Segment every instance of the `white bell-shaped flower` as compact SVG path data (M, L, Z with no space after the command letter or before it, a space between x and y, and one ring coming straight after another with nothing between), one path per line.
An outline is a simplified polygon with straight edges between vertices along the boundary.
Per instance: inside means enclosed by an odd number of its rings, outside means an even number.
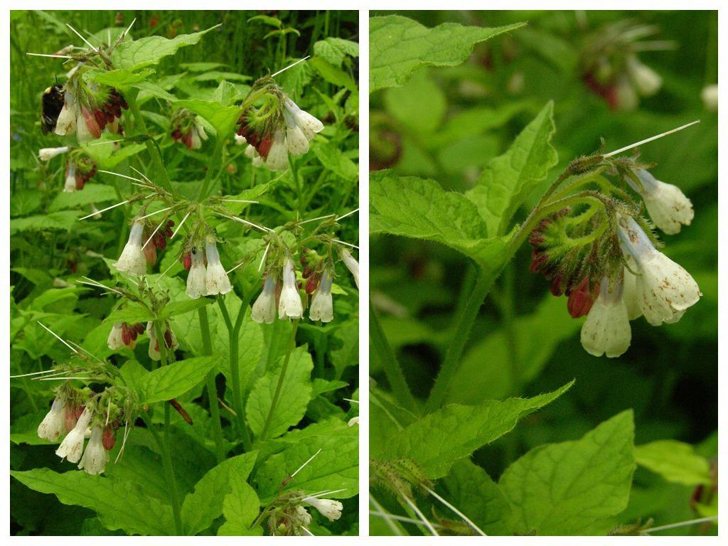
M104 472L107 463L109 458L107 450L103 447L103 428L99 426L95 426L92 430L89 442L84 452L78 468L83 470L90 475L96 475Z
M701 99L703 103L705 109L710 111L717 112L718 108L718 101L719 97L718 86L717 84L713 84L704 87L701 92Z
M642 314L651 325L657 326L665 322L677 322L686 309L697 303L702 294L696 282L688 272L656 249L647 235L632 217L620 215L618 220L619 226L618 232L624 252L629 254L636 262L639 274L636 279L636 292Z
M313 321L319 321L326 323L333 321L333 304L331 292L332 284L332 278L330 270L324 270L318 287L314 293L309 311L309 319Z
M639 297L637 290L637 276L631 272L637 270L637 266L634 261L630 256L624 256L629 268L624 267L623 288L623 299L627 308L629 321L639 318L642 314Z
M287 109L283 112L286 125L286 142L289 153L295 156L299 156L305 154L309 149L309 141L295 121L294 117Z
M206 243L207 268L206 275L206 295L226 294L232 290L232 287L227 274L221 262L214 237L208 237Z
M357 425L359 425L359 421L360 417L358 416L351 418L348 422L348 426L351 427Z
M258 323L270 324L274 322L276 311L276 281L272 275L268 275L265 280L264 286L262 292L256 300L253 306L251 315L253 320Z
M300 129L308 140L312 140L315 136L315 135L323 130L324 126L322 122L307 112L300 109L291 99L286 99L284 103L284 107L293 118L296 124Z
M241 135L235 134L234 136L235 144L239 146L241 146L247 143L247 141L245 137ZM246 150L246 156L247 154L247 148Z
M58 440L65 430L65 401L60 397L56 397L53 402L50 410L38 427L37 431L39 438L54 442Z
M38 155L40 160L45 161L49 161L53 158L57 156L68 152L70 148L68 147L59 147L55 148L46 148L40 149Z
M265 163L267 168L273 171L281 171L286 169L288 165L288 149L286 144L284 132L281 130L277 130L273 138L273 142L267 156Z
M298 504L295 508L294 519L296 524L304 526L309 526L311 522L311 516L305 508Z
M303 311L301 298L297 288L296 277L293 263L291 259L287 259L283 269L283 284L279 302L278 310L280 319L290 318L295 319L301 319Z
M113 326L109 335L107 339L107 345L110 350L117 350L122 349L125 345L123 338L123 331L121 322L116 322Z
M143 240L144 225L140 222L136 221L132 226L129 238L118 261L114 264L117 270L133 275L141 276L146 274L147 263L144 252L142 248Z
M341 253L342 258L345 265L349 270L354 277L355 283L358 290L359 286L358 282L359 280L359 265L356 259L354 259L350 252L344 249Z
M303 499L303 502L307 503L316 509L325 517L332 522L340 518L343 507L342 503L338 501L330 499L322 499L312 496L308 496Z
M193 247L190 252L191 258L191 265L187 280L186 292L189 297L193 299L197 299L205 295L207 290L206 283L206 271L204 263L204 258L202 250Z
M152 361L160 361L161 357L160 348L153 321L148 321L146 328L146 333L149 339L149 344L148 355ZM171 328L167 331L169 336L170 346L165 345L168 351L175 351L179 346L178 340Z
M90 129L87 121L83 113L79 113L76 124L77 130L77 138L79 142L86 142L92 140L96 138Z
M77 190L76 171L76 167L75 163L69 163L66 169L66 175L64 187L63 192L68 193L72 193Z
M639 93L644 96L651 96L658 92L663 83L662 77L653 70L638 60L636 56L632 55L627 60L627 70Z
M691 202L677 186L665 183L658 180L650 173L643 168L635 172L641 182L642 188L637 187L635 183L628 179L629 183L642 197L650 217L657 227L665 233L670 235L678 233L683 225L690 225L694 217L694 210Z
M581 344L590 355L597 356L605 355L610 358L620 357L628 348L631 341L631 329L626 305L623 298L623 289L621 281L616 287L610 287L610 281L608 277L604 277L601 282L600 293L589 312L581 330Z
M56 123L55 134L62 136L71 135L76 132L76 128L77 118L80 111L73 95L68 91L65 92L64 106L63 106Z
M55 452L61 459L65 458L72 463L78 463L82 454L86 432L92 417L90 410L86 407L78 420L75 426L68 434Z

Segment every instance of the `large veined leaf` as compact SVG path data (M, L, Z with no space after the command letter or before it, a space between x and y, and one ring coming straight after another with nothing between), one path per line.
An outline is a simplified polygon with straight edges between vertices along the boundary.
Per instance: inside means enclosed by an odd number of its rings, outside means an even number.
M550 169L558 163L557 154L549 142L555 131L553 120L553 103L549 102L536 117L519 135L506 153L491 160L482 173L475 187L466 194L475 204L488 225L488 235L495 236L503 234L507 229L509 221L528 195L539 183L545 179Z
M233 128L240 116L240 108L233 106L227 106L214 101L207 101L195 99L177 101L177 106L186 108L198 115L206 119L215 129L219 138L224 138L232 133Z
M182 395L200 383L215 364L215 357L198 357L171 363L149 373L138 380L138 384L141 390L142 403L148 404L172 399Z
M256 436L260 436L268 423L266 437L273 438L282 434L302 419L311 396L311 381L310 377L313 363L306 346L300 346L291 353L286 372L281 385L279 400L269 418L269 415L283 366L283 359L255 383L248 400L246 413L250 427Z
M456 462L448 476L441 482L446 486L446 492L440 494L465 514L488 535L503 535L510 534L510 528L512 513L507 500L498 486L483 469L472 462L464 459Z
M499 482L513 509L515 530L518 534L562 535L604 534L611 525L606 519L624 510L628 503L635 463L633 444L634 440L633 412L629 409L602 423L579 440L541 446L532 450L508 467Z
M125 69L129 71L134 71L144 67L156 64L164 57L174 55L180 47L193 45L199 42L203 35L217 27L218 26L196 33L179 35L172 39L168 39L161 36L153 36L131 41L122 42L114 50L111 57L115 69Z
M13 218L10 222L10 234L12 235L20 232L27 231L61 230L70 231L75 227L77 219L84 213L77 211L58 211L47 214L31 216L23 218Z
M101 203L117 199L117 194L113 187L100 184L85 184L83 191L71 192L60 192L53 201L49 208L50 212L66 209L76 208L93 203Z
M550 403L570 388L573 381L557 390L528 399L512 398L501 401L495 400L488 400L477 406L449 405L408 426L382 446L383 452L372 452L372 457L385 460L404 457L412 459L419 464L427 477L434 480L447 475L451 467L456 460L467 457L477 449L495 440L513 429L518 420Z
M358 169L357 165L342 153L338 148L328 144L322 144L314 147L314 152L321 162L323 166L337 175L346 180L352 180L358 177Z
M455 66L465 61L471 53L475 45L498 35L522 27L523 23L493 28L486 28L449 23L445 23L430 29L411 19L397 15L370 18L370 93L383 88L400 86L407 82L414 71L424 66Z
M487 225L478 212L477 207L462 194L443 190L436 181L414 177L402 177L390 171L378 171L370 175L370 234L390 234L433 241L443 244L461 252L475 260L488 271L499 272L506 258L507 237L488 238Z
M638 464L660 475L668 481L691 486L706 485L711 483L709 462L703 457L697 454L690 444L672 440L661 440L635 447L635 457Z
M232 491L233 485L240 482L245 483L255 463L257 456L257 452L250 452L226 460L213 468L195 485L194 491L185 498L182 507L182 520L187 534L194 535L208 528L223 512L224 493Z
M151 535L167 535L174 534L174 529L171 507L147 495L137 486L128 481L89 475L82 471L74 471L58 473L46 468L39 468L27 471L10 471L13 477L28 487L41 493L54 494L62 504L82 506L96 512L103 525L110 530L123 530L130 534Z
M297 470L313 456L317 455L297 473L295 477L286 484L283 490L300 489L309 493L324 491L338 491L331 494L331 498L349 498L358 494L358 427L349 427L342 421L332 420L311 425L305 429L293 431L280 439L286 446L282 452L270 456L261 466L256 477L260 497L265 502L275 497L284 480Z
M147 68L133 73L131 70L119 69L107 71L97 70L89 72L83 75L85 79L89 79L102 84L110 86L122 91L134 84L144 81L155 72L154 69Z
M251 529L252 524L259 514L260 510L260 502L254 489L246 481L235 479L230 482L230 493L223 499L223 514L226 521L218 530L218 536L245 536L262 535L264 529L259 525Z

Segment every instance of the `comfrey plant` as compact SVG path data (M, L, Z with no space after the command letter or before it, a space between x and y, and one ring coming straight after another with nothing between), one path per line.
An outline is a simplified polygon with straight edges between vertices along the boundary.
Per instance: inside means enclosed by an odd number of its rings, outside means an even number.
M43 97L42 132L64 145L38 151L41 163L65 157L64 192L80 191L93 176L95 184L86 190L114 204L88 214L72 211L73 222L101 218L119 245L85 252L89 261L70 278L55 280L56 289L84 293L90 287L107 295L95 316L102 322L93 332L58 331L57 337L74 353L70 363L17 379L60 382L61 386L43 395L51 410L36 422L39 437L57 445L58 455L90 474L105 473L94 492L72 503L95 510L102 521L108 506L123 502L139 507L136 517L109 520L108 527L135 534L308 535L330 524L342 528L343 499L356 495L358 411L340 409L331 393L349 387L356 358L358 264L352 253L358 246L341 240L352 233L351 215L355 214L356 167L347 157L349 171L340 174L308 150L325 145L336 153L348 152L349 129L335 121L348 88L325 106L333 111L325 125L293 103L292 96L314 96L314 90L288 94L275 79L282 71L261 78L250 87L223 81L213 97L178 98L147 79L160 59L200 40L209 30L168 40L157 36L130 41L127 28L116 41L98 45L67 48L49 57L62 58L71 68L62 84L51 86ZM164 499L148 494L142 485L128 483L123 467L139 464L164 477ZM58 473L45 468L14 473L14 478L37 490L36 475L48 470L59 498L68 487L63 479L87 480L81 472ZM230 511L222 505L243 494L247 500L245 514ZM154 115L141 111L143 87L152 90ZM257 149L253 166L233 143L245 142ZM98 501L106 486L125 489L105 504ZM98 281L88 277L90 268L108 270L110 281ZM90 202L82 195L57 197L61 205ZM356 44L342 40L348 61L356 55ZM144 117L163 128L160 134L151 135ZM304 462L295 473L288 475L288 465ZM281 439L292 440L283 450L276 447ZM281 171L273 176L255 166ZM147 149L148 164L137 155ZM354 282L341 274L350 269ZM343 181L347 187L327 189ZM289 62L284 55L274 65Z
M631 339L630 321L643 316L653 326L679 321L687 309L698 302L701 295L698 285L689 273L658 250L660 246L649 224L642 216L644 205L655 226L667 234L677 234L683 225L689 225L693 218L692 204L677 187L657 180L647 169L654 166L640 161L639 155L628 157L600 153L573 161L565 174L549 190L532 216L542 216L529 238L532 249L531 271L545 276L551 283L551 293L556 296L566 295L568 311L573 318L587 316L581 331L581 342L586 351L595 356L619 357L628 349ZM561 209L543 217L543 213L561 205ZM585 189L590 185L596 186L596 190ZM632 189L639 197L629 193L628 188Z

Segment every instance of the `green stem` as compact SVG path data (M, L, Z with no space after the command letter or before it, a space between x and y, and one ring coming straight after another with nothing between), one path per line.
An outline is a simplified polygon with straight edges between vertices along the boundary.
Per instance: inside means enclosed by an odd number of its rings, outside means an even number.
M503 276L503 296L501 302L501 307L504 323L506 339L508 347L508 358L510 370L511 390L515 395L519 394L522 384L522 376L518 350L517 332L515 326L515 321L514 302L515 298L514 291L514 270L512 262L509 262L504 271Z
M218 135L212 157L207 169L204 180L197 195L197 201L200 202L204 200L208 195L213 178L214 168L220 161L222 155L224 140L221 135Z
M426 412L432 412L442 405L449 391L449 385L459 368L462 355L470 332L480 309L499 271L486 273L481 268L477 274L476 284L465 306L457 320L455 334L449 346L444 360L426 405Z
M175 194L167 174L159 151L152 141L145 121L136 101L137 93L128 93L126 99L130 109L134 117L135 124L142 134L150 138L145 140L145 144L152 158L153 163L161 175L161 184L169 193Z
M390 346L374 309L370 301L370 337L373 350L378 357L384 369L392 391L402 405L415 413L419 413L418 405L407 384L406 379L398 362L395 355Z
M237 316L235 324L233 325L226 307L223 296L218 296L218 303L229 333L230 355L230 363L233 397L233 408L236 414L242 442L246 452L250 451L252 446L249 432L245 422L245 417L242 393L240 381L239 356L239 333L250 302L250 298L247 294L243 300Z
M207 374L206 381L206 386L208 393L209 403L211 416L213 423L213 429L216 448L216 452L218 464L224 461L225 457L221 422L215 382L216 373L214 368ZM212 355L212 347L209 323L206 306L198 308L198 313L203 345L203 351L205 355Z
M280 401L280 397L282 392L282 388L285 378L291 355L295 346L295 339L299 323L299 319L295 319L293 322L293 327L288 342L287 350L283 364L268 414L264 426L258 439L258 442L263 442L266 438L277 406Z

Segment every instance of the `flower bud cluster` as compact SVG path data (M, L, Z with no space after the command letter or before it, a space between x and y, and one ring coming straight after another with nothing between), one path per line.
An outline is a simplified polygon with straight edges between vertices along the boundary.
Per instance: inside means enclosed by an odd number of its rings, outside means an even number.
M171 137L177 142L183 143L189 150L196 150L202 148L202 141L209 139L202 124L198 122L195 115L185 108L179 108L173 115L171 122Z
M89 157L80 153L72 153L66 161L66 171L65 182L63 192L70 193L82 190L87 182L94 177L97 171L96 163Z
M182 256L184 266L189 272L187 282L186 293L190 298L195 299L206 296L212 296L220 294L226 294L233 290L227 273L221 262L215 235L208 235L205 240L204 249L200 243L193 243L189 250Z

